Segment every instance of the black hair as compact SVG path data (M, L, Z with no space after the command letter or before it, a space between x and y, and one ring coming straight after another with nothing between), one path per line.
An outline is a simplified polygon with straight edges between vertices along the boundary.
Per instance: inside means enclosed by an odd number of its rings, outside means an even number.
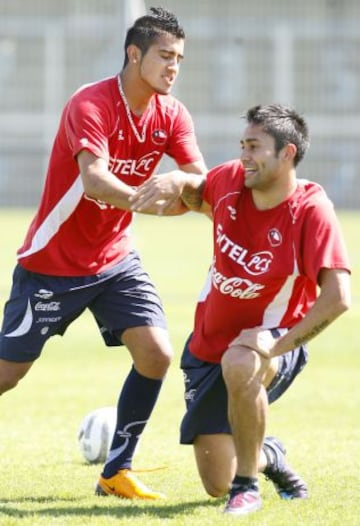
M294 158L294 166L296 166L303 158L310 144L309 132L307 123L304 118L291 107L279 104L272 104L270 105L258 105L251 108L247 111L246 116L248 124L261 125L264 132L272 136L275 141L275 150L277 154L285 145L291 143L297 147L297 152Z
M174 36L178 39L185 39L185 33L176 16L171 12L160 7L150 7L150 14L142 16L136 20L132 27L129 28L126 35L124 46L125 57L123 67L125 67L128 62L127 49L129 45L133 44L139 48L144 56L152 44L156 41L161 34L168 33Z

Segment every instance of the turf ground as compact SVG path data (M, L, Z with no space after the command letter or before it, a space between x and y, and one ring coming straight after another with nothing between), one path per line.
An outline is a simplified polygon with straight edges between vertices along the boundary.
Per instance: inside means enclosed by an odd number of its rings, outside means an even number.
M182 380L178 365L182 345L191 327L195 301L203 283L210 258L211 237L209 220L192 214L178 218L137 217L134 227L136 243L142 254L144 264L158 287L163 299L175 352L175 358L151 421L144 436L134 467L140 469L162 468L140 474L143 480L156 489L167 493L168 498L162 502L132 502L111 497L103 498L95 497L92 490L102 466L85 464L78 450L77 429L84 415L95 408L115 404L118 392L130 365L126 350L106 350L90 316L86 313L72 325L63 338L56 337L47 346L42 357L16 389L4 395L0 402L0 526L46 526L179 525L224 525L236 523L260 526L357 526L360 522L359 488L360 484L359 368L360 280L360 213L340 213L340 218L348 244L353 266L353 308L314 340L310 347L311 361L288 393L271 408L267 433L279 435L286 444L290 461L308 482L312 498L305 502L284 502L278 498L271 484L260 478L264 505L260 512L245 518L234 518L221 515L224 499L212 499L206 495L197 476L191 447L178 445L178 428L184 406ZM4 211L0 212L1 236L0 279L0 308L7 298L15 255L31 215L29 211Z

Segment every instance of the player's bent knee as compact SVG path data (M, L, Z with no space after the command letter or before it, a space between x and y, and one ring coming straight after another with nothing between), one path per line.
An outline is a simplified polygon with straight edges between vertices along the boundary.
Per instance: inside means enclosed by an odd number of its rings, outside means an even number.
M234 348L229 350L222 356L221 366L224 379L227 384L234 382L238 385L242 383L242 382L247 383L249 378L254 376L260 366L260 360L256 355L256 353L248 350L242 351L241 348Z
M215 498L219 498L224 496L228 494L229 489L229 485L225 486L222 487L215 483L214 485L211 481L204 481L203 479L203 484L204 488L208 495Z
M204 488L208 495L212 497L217 498L225 496L228 492L231 485L232 478L228 476L229 474L225 465L223 472L216 468L215 470L211 469L211 466L207 469L198 465L200 477Z
M163 378L166 374L170 365L170 359L161 358L159 359L154 359L147 361L142 361L139 367L143 370L143 374L150 377L159 379Z
M155 379L160 379L164 378L166 374L171 363L172 354L166 353L161 352L161 349L145 348L140 352L131 352L135 367L139 373L147 377Z
M128 329L122 333L122 341L128 349L132 357L136 370L141 374L149 378L156 379L161 379L165 376L171 362L172 354L172 348L167 331L156 327L149 327L137 327Z
M216 498L221 497L227 494L229 490L236 471L236 455L233 440L231 435L219 433L221 434L199 435L194 439L194 450L198 471L204 488L209 495Z

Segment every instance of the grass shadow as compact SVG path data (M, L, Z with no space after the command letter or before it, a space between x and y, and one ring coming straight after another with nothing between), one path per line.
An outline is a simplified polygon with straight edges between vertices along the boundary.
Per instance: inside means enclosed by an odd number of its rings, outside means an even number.
M141 501L135 506L132 500L130 505L128 500L121 500L114 506L96 504L87 506L82 505L72 506L66 505L63 507L55 504L61 502L68 503L76 501L79 504L79 498L65 498L59 499L42 497L32 498L29 497L20 499L0 499L0 515L15 518L25 518L28 516L44 516L59 517L80 516L84 517L89 516L108 517L110 511L114 517L120 517L124 516L136 518L145 514L150 517L165 518L170 519L200 507L206 506L214 508L219 506L220 499L204 499L193 501L186 501L178 504L160 505L153 503L149 504ZM49 504L53 501L55 506L40 507L36 510L33 506L30 510L23 509L19 510L19 504Z

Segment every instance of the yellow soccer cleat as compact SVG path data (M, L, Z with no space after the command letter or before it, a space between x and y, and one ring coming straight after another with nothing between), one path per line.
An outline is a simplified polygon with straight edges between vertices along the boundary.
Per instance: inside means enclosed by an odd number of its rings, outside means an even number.
M165 495L161 493L155 492L148 488L140 481L137 478L131 470L127 469L120 469L116 475L108 479L101 477L99 480L95 490L95 494L101 496L113 495L122 498L127 498L131 499L135 498L144 499L153 499L151 500L165 498Z

